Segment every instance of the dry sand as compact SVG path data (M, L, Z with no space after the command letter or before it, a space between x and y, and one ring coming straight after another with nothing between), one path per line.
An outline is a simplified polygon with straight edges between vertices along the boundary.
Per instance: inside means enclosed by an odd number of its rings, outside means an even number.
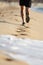
M30 23L26 24L25 27L21 26L22 22L20 14L20 7L18 6L19 7L9 5L8 7L8 4L3 3L5 4L1 3L0 3L0 34L7 34L14 35L15 36L25 38L23 37L27 38L31 38L34 39L43 40L43 28L42 30L43 26L43 13L38 13L30 10L30 16L31 18ZM2 6L2 4L3 4L3 5Z
M26 22L25 26L21 26L22 20L21 21L20 11L20 7L18 6L19 7L13 6L10 5L12 4L9 5L5 3L1 2L3 3L0 2L0 35L3 34L7 35L5 34L12 35L23 38L28 38L40 40L43 40L43 13L38 13L30 10L30 19L31 17L30 23L27 24ZM8 57L2 54L0 54L0 65L28 65L25 63L14 60L12 61L8 61L7 59Z

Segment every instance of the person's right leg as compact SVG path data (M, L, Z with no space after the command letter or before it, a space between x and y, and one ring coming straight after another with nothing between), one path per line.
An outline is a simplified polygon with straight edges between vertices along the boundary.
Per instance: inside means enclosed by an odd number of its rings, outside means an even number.
M25 4L26 10L26 22L28 23L30 21L29 12L30 12L29 9L31 6L31 0L25 0Z
M26 22L28 23L30 21L29 12L29 7L26 7Z

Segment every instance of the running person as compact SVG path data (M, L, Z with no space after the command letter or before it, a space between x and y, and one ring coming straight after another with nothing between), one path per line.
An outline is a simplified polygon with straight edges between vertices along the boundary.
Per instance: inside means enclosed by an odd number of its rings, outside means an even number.
M31 0L19 0L19 2L21 9L21 16L23 21L22 24L23 26L25 24L24 17L24 7L25 5L26 15L26 22L28 23L30 20L29 13L29 9L31 6Z

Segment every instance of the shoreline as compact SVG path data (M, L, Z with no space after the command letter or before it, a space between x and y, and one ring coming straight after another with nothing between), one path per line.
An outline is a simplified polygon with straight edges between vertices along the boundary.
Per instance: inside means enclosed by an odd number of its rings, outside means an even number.
M22 61L16 60L17 59L13 60L8 57L9 56L3 55L1 52L0 57L0 65L4 65L2 64L7 65L28 65L28 64Z
M18 65L18 61L20 65L22 65L23 64L23 65L25 65L25 64L27 65L29 64L29 65L35 65L36 64L37 65L38 64L38 65L43 65L43 41L40 41L41 40L21 39L13 36L7 35L7 36L3 35L2 36L0 35L0 49L3 49L0 51L0 56L4 63L6 63L6 61L4 59L7 59L8 62L7 62L8 63L9 61L12 61L12 62L14 61L17 60L17 62L13 62L16 63L16 65ZM21 62L22 64L20 64ZM28 64L26 64L27 62ZM3 55L1 56L1 55ZM42 61L40 62L40 61ZM4 58L3 58L4 57ZM6 58L5 57L6 57ZM5 62L4 61L5 61ZM1 63L1 62L0 63ZM9 63L10 64L10 63ZM24 64L25 63L25 64Z

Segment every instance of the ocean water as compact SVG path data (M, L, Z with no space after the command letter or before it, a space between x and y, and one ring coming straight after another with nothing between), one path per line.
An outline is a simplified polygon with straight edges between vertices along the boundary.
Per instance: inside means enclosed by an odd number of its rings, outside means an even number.
M31 7L31 10L41 13L43 13L43 7Z
M25 39L18 38L14 36L8 35L0 35L0 50L2 50L6 51L1 53L8 56L12 59L21 60L26 62L27 63L31 65L43 65L43 41L30 39L25 38Z

